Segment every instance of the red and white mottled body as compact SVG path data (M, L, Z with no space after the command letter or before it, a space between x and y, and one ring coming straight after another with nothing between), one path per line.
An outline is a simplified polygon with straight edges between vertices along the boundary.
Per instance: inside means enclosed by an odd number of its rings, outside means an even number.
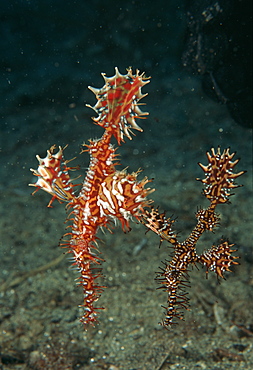
M132 217L139 219L144 209L149 203L145 197L154 190L144 188L149 181L146 177L139 182L137 178L139 171L129 174L125 171L116 171L115 166L119 163L114 163L117 157L116 150L111 143L112 137L115 137L118 143L124 142L124 135L131 139L132 129L143 130L136 124L135 119L148 115L139 109L138 101L144 96L141 92L141 87L150 82L137 72L135 76L129 68L127 75L121 75L116 68L115 76L108 78L103 75L106 84L100 89L90 88L95 94L98 101L93 108L99 116L92 120L106 130L99 140L90 140L83 152L89 151L90 157L90 163L86 176L79 194L75 195L73 191L73 185L69 177L67 163L63 159L63 151L60 146L58 153L54 154L54 146L47 153L47 157L43 159L37 157L39 161L39 168L31 171L38 177L37 183L31 185L49 192L53 197L49 204L50 207L54 199L67 202L67 208L71 209L68 221L72 222L71 231L67 234L68 238L63 244L68 247L73 254L74 265L76 265L80 273L80 283L84 291L84 313L80 321L86 323L92 323L97 320L97 309L94 305L103 289L102 286L97 285L96 280L101 275L99 266L101 261L97 254L96 241L98 228L103 227L108 228L110 221L120 221L123 230L129 230L129 221Z

